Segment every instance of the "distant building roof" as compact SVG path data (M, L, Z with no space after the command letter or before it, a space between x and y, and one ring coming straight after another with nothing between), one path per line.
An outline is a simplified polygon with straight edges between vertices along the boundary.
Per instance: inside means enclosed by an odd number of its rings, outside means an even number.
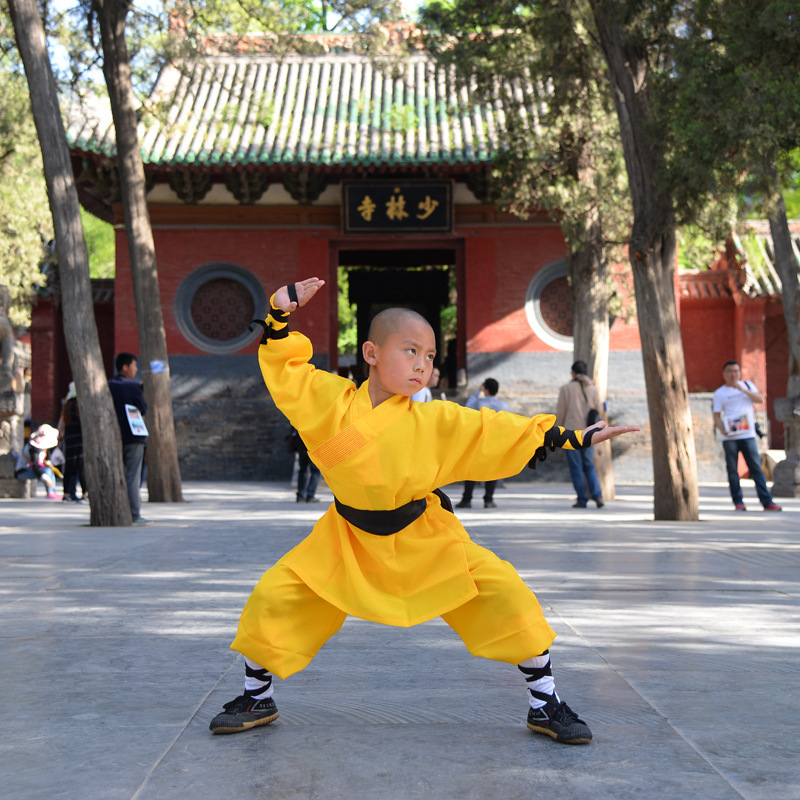
M781 280L774 263L774 251L769 222L764 220L747 222L735 238L735 243L742 254L746 278L741 290L750 297L765 296L780 296L782 292ZM796 259L800 262L800 222L792 221L790 225L790 233L792 241L792 248Z
M321 168L349 165L371 167L443 165L482 165L490 163L499 146L498 132L506 118L502 102L473 108L469 90L457 86L454 74L419 53L393 63L346 52L317 55L215 55L165 67L142 110L139 134L144 163L170 168L292 167L301 166ZM67 127L70 148L113 158L116 151L110 111L73 117ZM524 100L531 123L537 125L534 91L515 87L516 100Z
M778 298L782 293L781 281L774 263L774 252L769 222L765 220L753 220L745 223L739 232L732 235L716 261L706 270L684 271L679 276L681 297L695 299L731 297L736 293L753 299L761 297ZM800 221L791 221L789 225L794 255L800 264Z

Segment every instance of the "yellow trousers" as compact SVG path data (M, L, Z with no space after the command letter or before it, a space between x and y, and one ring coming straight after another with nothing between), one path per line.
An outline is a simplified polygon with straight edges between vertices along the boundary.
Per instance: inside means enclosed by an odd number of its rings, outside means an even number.
M263 575L247 602L241 616L237 633L231 649L238 651L279 677L286 678L307 666L324 643L341 628L347 615L312 591L289 567L280 562ZM556 636L546 621L536 597L524 583L511 564L500 559L488 549L467 541L464 545L471 576L478 590L478 595L461 606L443 615L442 619L461 637L469 651L475 656L516 664L544 652Z

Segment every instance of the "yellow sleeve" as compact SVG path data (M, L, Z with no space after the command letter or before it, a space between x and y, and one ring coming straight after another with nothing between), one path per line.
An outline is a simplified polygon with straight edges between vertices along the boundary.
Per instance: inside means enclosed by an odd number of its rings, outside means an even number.
M509 412L495 412L489 409L472 410L450 402L434 401L414 409L417 414L425 417L425 450L430 451L421 458L428 458L439 467L436 479L439 485L465 480L492 480L516 474L523 470L538 448L544 443L546 432L553 426L555 419L553 415L546 414L527 417Z
M276 405L299 432L307 447L311 450L329 439L341 429L351 399L356 390L354 382L320 369L309 363L314 351L307 337L297 332L290 332L286 338L269 340L259 348L259 364L267 387Z

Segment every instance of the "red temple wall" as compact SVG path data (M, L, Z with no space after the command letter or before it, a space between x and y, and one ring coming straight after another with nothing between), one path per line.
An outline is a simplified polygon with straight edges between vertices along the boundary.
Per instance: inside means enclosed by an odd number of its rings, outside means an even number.
M460 226L452 240L464 242L464 283L466 290L462 306L468 352L546 352L554 349L535 335L526 318L525 300L530 282L541 268L565 258L566 247L558 225L534 224ZM183 337L175 316L175 298L182 281L201 266L217 262L232 263L250 271L268 293L291 277L301 278L314 273L329 280L329 252L332 238L341 243L339 229L323 227L315 228L154 227L154 236L167 344L169 355L191 355L204 353ZM117 228L117 255L115 351L139 352L134 298L124 228ZM329 316L333 307L331 302L311 304L304 313L303 330L309 335L317 352L328 352L333 339ZM631 322L615 319L611 333L611 350L636 350L641 346L635 317ZM403 247L403 239L376 236L376 247ZM249 346L239 352L251 352Z
M687 385L690 392L712 392L722 384L722 366L728 359L736 359L734 305L730 298L720 299L693 299L683 298L681 302L681 330L687 374Z
M170 355L192 355L205 353L185 339L178 326L175 311L175 298L182 281L198 268L211 263L231 263L247 269L257 278L268 295L291 277L300 279L312 273L327 278L327 236L318 238L301 229L289 230L268 230L227 228L211 229L154 229L154 238L159 276L159 283L168 351ZM117 351L139 352L135 304L124 230L117 229L117 269L115 304L117 321L115 345ZM329 348L327 305L311 304L304 312L303 329L319 352L327 352ZM248 345L239 352L253 352Z

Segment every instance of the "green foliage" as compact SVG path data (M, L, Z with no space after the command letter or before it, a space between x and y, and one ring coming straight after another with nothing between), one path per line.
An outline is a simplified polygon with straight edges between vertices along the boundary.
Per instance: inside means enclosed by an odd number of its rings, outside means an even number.
M52 220L47 199L40 152L31 116L26 82L13 50L3 41L0 62L0 95L3 99L0 109L0 284L8 286L12 301L9 317L14 326L24 326L30 323L30 303L34 290L34 285L41 277L38 266L43 253L42 244L52 238ZM9 24L0 10L0 24Z
M729 228L721 238L712 238L701 227L694 225L686 225L679 230L678 264L680 270L704 270L711 266L716 257L716 252L724 246L724 240L730 231Z
M32 118L26 81L14 49L3 43L0 64L0 90L3 100L0 110L0 284L8 285L12 296L11 322L22 327L30 323L30 303L37 286L43 283L40 266L48 242L53 239L52 220L43 172L41 153ZM113 227L82 210L83 225L89 251L90 273L92 277L113 277L115 269L115 248Z
M438 363L443 363L446 357L447 351L447 343L456 338L458 318L457 309L457 281L456 270L452 268L448 270L448 294L449 304L441 309L441 344L440 342L441 351L437 357Z
M785 190L783 195L787 213L787 218L795 220L800 220L800 188L795 188L791 189Z
M668 41L668 49L656 81L653 127L665 151L666 167L663 186L673 195L680 220L695 221L709 205L725 203L725 199L744 192L748 198L742 206L748 215L768 216L778 192L796 182L797 167L790 154L800 143L800 83L797 79L800 20L796 3L789 0L767 0L755 4L750 0L697 0L682 7L685 15L675 17Z
M493 184L499 205L523 218L542 207L559 222L572 253L582 248L587 219L599 216L607 242L625 239L631 214L617 126L588 7L580 2L569 4L554 0L520 5L512 0L486 3L482 0L452 0L446 3L434 1L421 9L420 15L427 32L424 38L426 47L440 62L452 65L478 102L496 104L500 98L506 113L501 151L494 163ZM520 101L523 94L533 98L527 106Z
M113 278L115 274L115 235L113 227L109 224L90 214L81 207L81 218L88 251L90 278Z
M339 46L335 40L311 39L301 36L310 33L338 33L361 34L364 38L356 41L356 49L370 51L380 39L386 43L382 28L383 24L403 19L401 0L254 0L170 0L165 9L183 35L171 39L172 57L185 56L211 49L223 52L263 51L316 53Z
M419 119L414 107L403 104L393 103L388 112L382 114L385 127L394 132L408 133L409 131L416 130L419 125Z
M356 304L349 302L349 291L348 268L339 266L338 271L338 321L339 325L338 342L338 349L339 355L352 355L356 353L358 345L357 332Z

